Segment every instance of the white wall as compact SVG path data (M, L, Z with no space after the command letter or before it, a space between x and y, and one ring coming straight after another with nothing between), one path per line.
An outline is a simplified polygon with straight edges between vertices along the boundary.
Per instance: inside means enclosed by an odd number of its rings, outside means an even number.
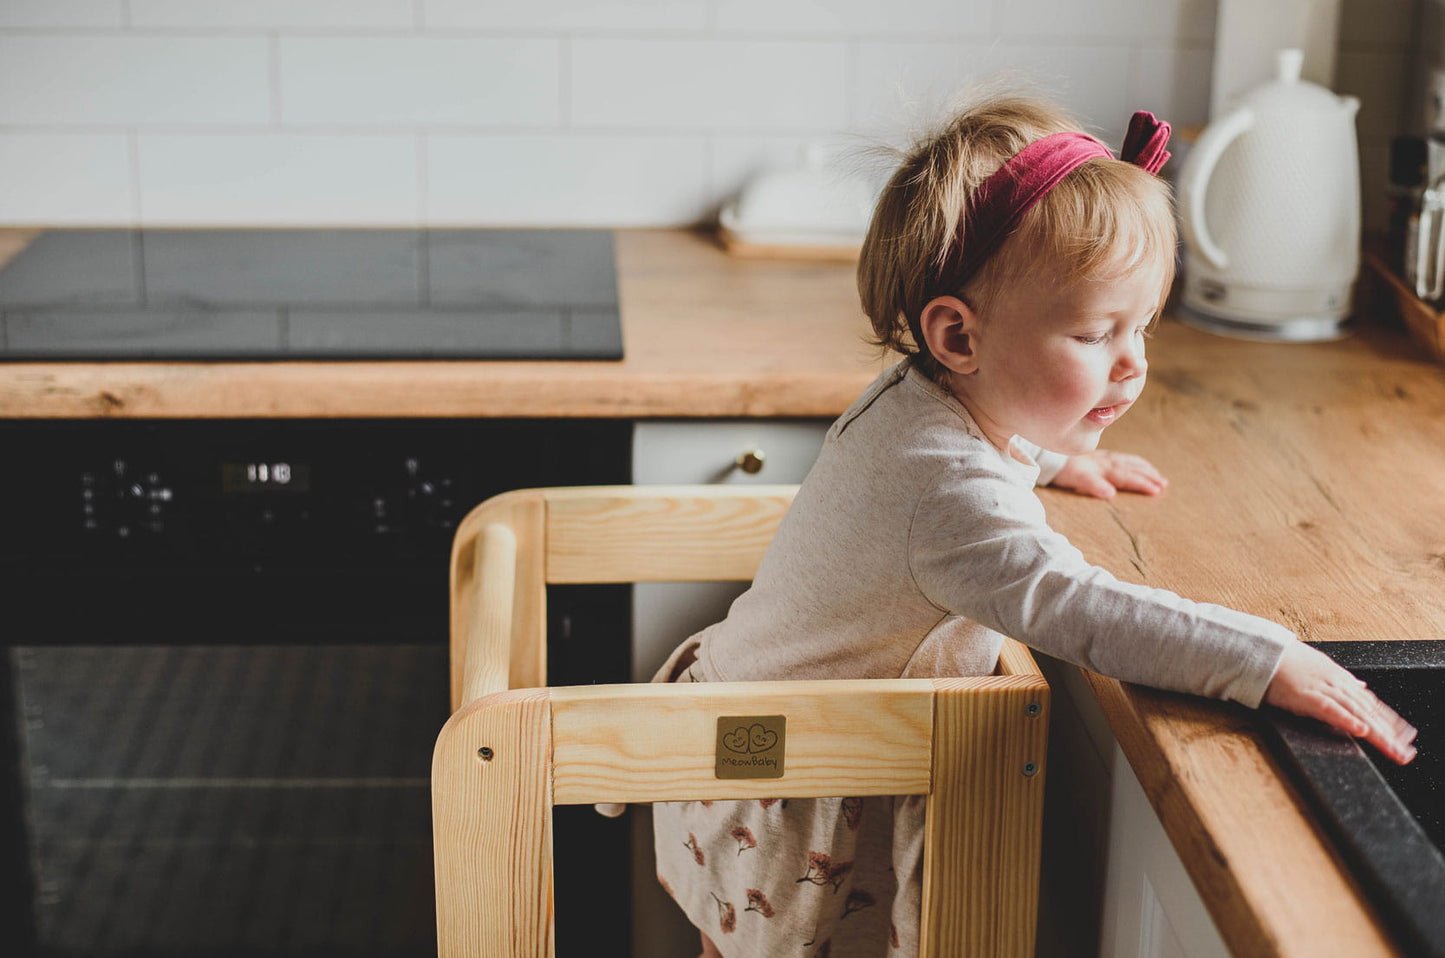
M1215 12L1212 0L486 0L0 0L0 224L279 224L674 225L703 220L757 168L791 160L806 141L820 139L849 150L871 139L896 140L917 102L932 103L967 80L1000 70L1019 71L1114 141L1134 108L1149 109L1183 127L1206 120ZM1348 0L1341 66L1360 94L1384 70L1398 95L1414 0ZM1387 123L1362 110L1361 129Z

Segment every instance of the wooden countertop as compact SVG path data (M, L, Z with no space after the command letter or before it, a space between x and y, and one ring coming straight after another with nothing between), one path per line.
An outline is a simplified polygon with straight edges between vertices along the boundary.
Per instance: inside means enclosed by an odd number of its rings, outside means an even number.
M1107 447L1138 452L1153 460L1172 481L1162 498L1124 496L1107 505L1046 489L1043 494L1051 521L1092 559L1124 577L1282 621L1309 641L1445 638L1445 371L1399 330L1365 324L1354 337L1323 345L1266 345L1221 339L1166 320L1150 352L1150 381L1141 401L1106 437ZM1244 708L1133 686L1091 674L1087 677L1123 749L1222 935L1236 956L1367 957L1397 952L1255 730L1257 715Z
M1340 343L1288 346L1247 343L1210 336L1166 319L1151 349L1151 384L1136 407L1108 433L1107 446L1146 454L1173 483L1160 499L1126 496L1110 503L1044 490L1050 517L1088 556L1124 577L1276 618L1311 640L1445 638L1445 373L1397 329L1371 324ZM617 245L627 358L621 363L504 363L0 364L0 417L210 416L834 416L847 406L883 363L864 341L849 267L731 260L705 237L674 231L622 231ZM1398 954L1255 731L1255 714L1243 709L1088 677L1120 743L1226 941L1237 956L1366 956ZM0 230L0 260L24 242L26 233Z
M619 230L616 245L625 358L619 362L500 362L0 363L0 417L630 417L833 417L842 411L883 366L883 358L863 340L869 329L857 303L850 265L747 261L730 258L707 236L676 230ZM22 248L36 231L0 230L0 265Z

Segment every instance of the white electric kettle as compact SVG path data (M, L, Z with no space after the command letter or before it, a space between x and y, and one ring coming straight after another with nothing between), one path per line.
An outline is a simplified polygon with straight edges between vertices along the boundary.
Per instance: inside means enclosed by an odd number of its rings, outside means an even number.
M1221 333L1268 340L1313 341L1340 337L1351 308L1351 291L1359 266L1360 220L1359 164L1354 123L1359 100L1337 96L1319 85L1300 80L1301 50L1280 50L1277 79L1246 94L1236 107L1210 124L1191 151L1178 178L1179 212L1185 251L1181 318L1187 323Z

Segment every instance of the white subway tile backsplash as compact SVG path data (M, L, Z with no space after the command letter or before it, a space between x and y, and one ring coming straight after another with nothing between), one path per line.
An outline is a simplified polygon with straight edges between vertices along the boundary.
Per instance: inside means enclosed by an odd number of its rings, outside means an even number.
M281 120L287 124L330 124L505 125L554 128L560 121L560 40L551 38L282 38L279 42Z
M1336 60L1335 91L1357 97L1361 101L1355 126L1360 139L1377 138L1385 139L1407 127L1405 106L1406 83L1410 75L1410 63L1398 54L1382 51L1353 51L1341 53Z
M133 216L131 172L126 134L42 133L0 133L0 225L109 225L130 223Z
M1000 0L999 34L1011 38L1110 39L1149 38L1212 42L1217 4L1211 0L1075 0Z
M705 0L565 0L530 0L524 3L482 2L475 0L421 0L425 27L432 30L458 27L542 31L632 32L637 33L699 31L707 27L709 3Z
M980 88L1043 96L1059 104L1080 121L1108 132L1125 129L1129 115L1127 96L1131 48L1106 44L1087 47L958 43L860 43L852 97L854 127L895 143L934 127L954 109L961 98Z
M140 27L222 28L226 27L273 28L320 27L342 30L362 28L411 28L415 21L415 0L247 0L243 3L199 2L195 0L128 0L132 25Z
M1130 84L1129 110L1148 110L1172 124L1176 130L1192 126L1203 126L1209 119L1210 87L1213 65L1212 49L1180 49L1168 46L1143 45L1138 51Z
M325 225L416 224L421 206L416 137L409 135L333 135L290 133L230 133L226 134L140 134L139 143L140 218L144 224Z
M426 221L446 225L593 226L642 226L686 224L703 216L707 203L705 181L698 172L706 168L706 142L701 136L615 136L575 134L485 136L439 135L428 138Z
M1420 0L1344 0L1340 3L1339 42L1343 51L1366 47L1391 46L1397 48L1408 48L1413 43Z
M1117 147L1133 110L1129 97L1130 66L1134 51L1127 45L1102 44L1090 47L1041 45L1001 45L996 52L1001 70L1013 73L1036 85L1039 92L1065 108L1091 132L1102 137L1111 147Z
M1360 148L1361 178L1362 183L1361 206L1362 228L1365 232L1383 233L1388 227L1390 199L1384 186L1389 182L1389 145L1382 141L1365 141Z
M759 170L793 164L804 144L820 140L868 172L886 172L879 145L896 146L936 124L974 81L992 81L1055 99L1115 147L1133 109L1149 109L1182 128L1205 123L1218 0L593 0L253 0L238 5L182 0L0 0L0 217L64 222L412 223L421 220L539 225L684 224L706 217ZM1420 0L1342 0L1338 88L1359 95L1362 151L1379 147L1403 127Z
M123 25L123 0L5 0L0 5L0 28L113 28Z
M176 37L113 35L48 36L0 36L0 124L124 124L151 123L214 124L263 122L268 117L267 42L264 38Z
M846 50L842 43L781 41L578 39L571 42L571 123L577 127L663 131L766 130L797 132L827 131L841 128L845 122Z
M864 37L910 35L919 39L965 36L987 36L990 32L994 0L912 0L906 3L884 3L877 0L719 0L717 14L717 28L722 33L779 34L794 36L851 36Z
M948 111L968 85L994 75L1001 65L996 45L979 42L867 42L858 44L850 91L850 125L891 142L903 142L914 132L931 127Z

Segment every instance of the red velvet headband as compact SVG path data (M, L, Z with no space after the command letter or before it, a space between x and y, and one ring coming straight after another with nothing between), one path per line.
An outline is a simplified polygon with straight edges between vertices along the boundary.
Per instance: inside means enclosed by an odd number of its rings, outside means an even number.
M1112 158L1112 154L1099 140L1080 132L1066 132L1049 135L1032 143L1008 160L979 187L971 201L965 222L963 249L958 270L954 275L954 284L960 288L998 248L1028 210L1070 173L1084 163L1095 158ZM1140 111L1132 116L1119 157L1155 175L1171 155L1166 149L1171 131L1170 123L1156 120L1152 113Z

